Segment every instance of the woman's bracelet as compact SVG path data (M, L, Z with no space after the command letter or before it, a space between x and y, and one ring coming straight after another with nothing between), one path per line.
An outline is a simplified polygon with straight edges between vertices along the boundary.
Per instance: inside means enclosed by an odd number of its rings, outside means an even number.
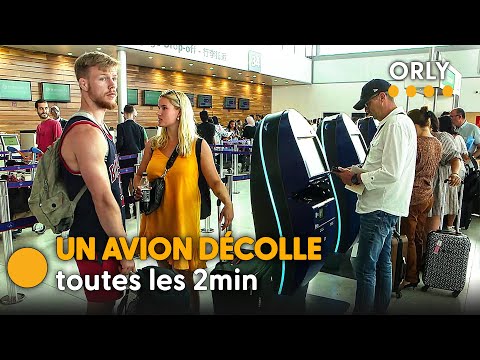
M455 173L450 174L453 175L454 175L461 179L461 176L460 178L459 174Z

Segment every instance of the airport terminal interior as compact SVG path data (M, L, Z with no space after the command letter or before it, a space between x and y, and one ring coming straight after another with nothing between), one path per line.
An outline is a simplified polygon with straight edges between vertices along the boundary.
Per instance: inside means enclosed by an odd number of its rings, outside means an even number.
M307 293L300 296L305 305L304 311L292 311L286 306L282 315L352 315L355 304L356 281L353 266L360 220L355 210L357 195L346 188L332 171L334 166L348 167L364 163L369 151L370 142L378 133L379 122L367 113L365 105L357 112L351 112L364 84L371 79L384 77L396 56L405 56L405 63L427 64L437 78L419 83L390 72L391 82L385 92L406 110L428 105L437 115L461 106L468 110L465 120L480 127L480 113L476 107L480 76L473 74L480 59L479 47L428 47L367 55L332 54L320 56L320 45L304 46L302 54L285 54L277 77L276 48L271 53L260 47L236 49L212 45L201 46L165 45L112 45L95 49L108 52L120 58L118 100L119 108L106 113L105 122L115 140L115 125L123 121L121 109L126 105L134 105L148 138L157 134L157 105L164 86L184 92L190 100L197 124L199 112L205 109L226 128L233 122L247 125L251 119L256 131L247 139L233 131L217 142L215 159L220 178L230 180L228 186L235 214L231 229L233 238L269 236L274 239L299 237L303 252L308 247L305 241L309 236L322 238L322 261L282 261L271 277L279 284L277 301L289 300L291 290L303 286ZM0 65L0 121L0 153L5 155L0 164L3 179L1 183L0 216L6 217L5 191L16 186L13 179L28 183L35 174L30 168L17 171L7 166L6 159L25 160L18 150L36 152L35 127L39 121L34 105L35 99L45 95L53 96L49 106L59 106L67 119L79 108L80 94L73 71L74 57L91 48L87 46L0 46L0 59L7 59L9 66ZM75 260L59 260L56 249L57 235L36 223L15 231L3 229L0 244L0 315L29 314L86 314L87 302L83 290L59 289L55 275L61 270L67 277L79 273ZM423 289L423 276L417 287L404 288L400 293L392 292L387 315L480 315L480 208L477 193L469 225L460 228L470 241L464 286L459 293L432 287ZM38 285L24 288L14 285L7 274L7 258L16 250L29 247L39 250L47 260L47 274ZM218 239L225 234L219 231L217 200L212 192L212 211L210 217L200 222L202 236ZM215 315L212 290L200 291L200 315ZM129 239L139 235L139 214L126 219L127 235ZM141 260L135 257L136 269L157 264L152 258ZM22 216L10 214L10 228L21 228ZM207 273L211 273L220 260L218 256L207 261ZM472 71L464 59L474 55L478 57ZM241 54L249 64L235 63L235 54ZM441 66L445 59L451 60L449 70ZM45 73L45 81L37 80L38 71ZM474 138L470 139L469 150L475 152ZM22 70L27 78L17 78ZM478 169L472 169L471 173L480 174ZM409 69L400 63L397 68Z
M16 248L33 247L41 251L47 259L49 265L47 276L40 285L30 289L17 288L18 293L24 293L25 299L17 304L7 305L0 305L0 314L84 314L86 310L86 300L83 291L57 290L55 275L61 269L67 274L78 274L75 260L63 261L59 260L55 252L55 238L50 229L40 236L30 229L24 229L13 242ZM480 218L474 217L468 230L462 231L469 236L472 244L468 263L467 278L464 290L455 298L450 290L430 289L426 292L421 291L421 284L415 289L403 289L401 298L397 298L393 292L388 313L392 315L467 315L480 314ZM350 315L353 309L356 285L348 258L335 273L320 271L309 283L306 301L307 315ZM255 230L253 226L250 197L249 180L238 181L237 194L232 195L236 216L231 231L238 236L246 236L255 237ZM214 315L211 290L200 291L200 315ZM1 297L7 295L7 289L4 281L5 273L3 246L0 250L0 292ZM214 232L201 234L217 238L218 228L215 221L217 210L215 205L212 209L210 225ZM136 219L132 218L127 221L128 236L136 236ZM156 264L154 260L150 259L143 261L136 259L137 268ZM207 271L211 271L219 258L207 262ZM206 224L202 221L202 227Z

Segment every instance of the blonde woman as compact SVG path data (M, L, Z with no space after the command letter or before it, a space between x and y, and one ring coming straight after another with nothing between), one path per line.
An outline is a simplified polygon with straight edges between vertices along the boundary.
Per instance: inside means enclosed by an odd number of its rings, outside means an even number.
M199 292L194 290L193 272L197 269L206 267L206 261L199 259L200 217L200 207L201 201L198 185L198 171L195 150L195 144L198 137L192 108L189 98L181 91L169 90L162 93L158 101L158 119L159 133L147 142L142 161L134 178L134 185L136 189L135 198L139 199L142 195L139 186L142 175L146 170L150 182L159 177L163 174L168 160L176 147L178 151L178 156L165 177L165 191L162 202L157 210L148 215L142 214L139 236L145 236L149 240L159 236L171 240L175 237L179 237L183 240L187 237L191 237L193 242L193 256L191 260L187 260L182 257L174 260L171 256L166 261L158 261L158 266L173 268L185 277L185 283L190 292L190 304L192 313L199 313ZM204 139L201 146L201 170L209 186L224 205L218 219L222 224L222 230L230 225L234 216L233 206L226 188L216 171L211 149ZM161 248L156 248L157 252L162 252Z

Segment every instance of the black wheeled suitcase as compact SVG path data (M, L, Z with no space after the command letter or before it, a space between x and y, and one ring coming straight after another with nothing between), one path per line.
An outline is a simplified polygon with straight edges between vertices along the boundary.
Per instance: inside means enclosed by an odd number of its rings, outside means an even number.
M220 315L255 315L269 312L274 293L272 280L272 276L274 265L274 261L270 261L260 260L255 254L251 260L240 260L238 257L234 256L233 260L220 260L215 266L210 273L210 284L213 302L214 313ZM252 249L242 249L242 253L253 253ZM217 200L217 205L218 213L220 213L220 200ZM253 275L256 280L251 280L245 275ZM221 234L220 222L218 228L218 234Z
M185 286L177 289L176 285L179 283L173 280L179 274L173 270L155 266L147 266L138 270L134 273L139 276L138 282L140 283L140 288L136 291L131 291L127 288L126 292L117 307L117 315L186 315L191 314L190 309L190 297L189 292ZM167 276L172 279L171 287L167 285L168 289L162 289L158 287L158 283L159 277L165 278ZM151 279L152 275L154 279Z
M471 244L470 239L466 235L461 233L459 228L461 214L458 213L455 231L438 230L430 232L427 237L427 243L425 255L425 267L422 274L422 278L424 285L421 291L427 291L429 287L453 291L452 295L456 298L465 286L468 261ZM460 188L460 210L463 198L463 182ZM442 215L445 202L445 197L442 204Z
M273 270L272 262L259 259L255 256L250 260L240 260L237 256L232 260L226 261L222 260L217 263L210 274L210 285L212 288L212 294L214 310L214 314L229 315L251 315L264 314L268 313L272 302L274 292L271 275ZM255 280L249 279L244 275L253 275ZM230 283L230 288L226 288L226 283ZM222 282L223 290L218 286ZM243 249L244 254L249 250ZM214 289L212 284L216 284ZM211 280L215 277L215 281ZM236 284L238 289L235 289Z
M480 214L480 209L478 209L480 201L480 171L478 167L477 160L470 154L470 162L466 166L467 172L464 181L463 201L461 209L460 228L468 229L472 219L472 213Z
M406 235L401 235L396 228L393 232L391 243L391 251L392 273L392 290L396 295L397 299L402 296L400 286L401 282L405 279L407 266L406 262L408 247L408 240Z

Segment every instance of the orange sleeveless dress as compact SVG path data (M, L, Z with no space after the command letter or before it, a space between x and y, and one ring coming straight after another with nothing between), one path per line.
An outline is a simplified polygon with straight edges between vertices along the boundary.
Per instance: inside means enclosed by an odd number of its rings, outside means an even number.
M158 209L149 215L142 214L139 236L144 236L149 240L160 236L172 241L174 237L179 237L184 241L186 237L192 237L192 260L187 260L180 255L180 259L173 260L172 254L167 260L175 269L192 271L199 268L206 268L206 261L199 259L200 217L200 210L201 200L198 185L198 171L194 141L192 145L192 153L187 157L178 156L165 177L165 190L162 202ZM155 149L146 169L149 182L163 174L168 158L159 149Z

